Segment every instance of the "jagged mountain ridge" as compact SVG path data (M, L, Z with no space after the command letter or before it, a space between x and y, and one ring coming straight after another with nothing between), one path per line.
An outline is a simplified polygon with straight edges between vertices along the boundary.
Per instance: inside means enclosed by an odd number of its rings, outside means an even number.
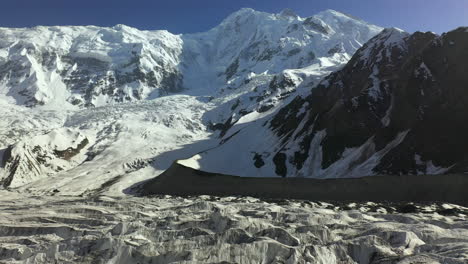
M250 133L266 134L251 146L239 148L246 157L239 166L246 168L244 174L268 175L274 172L280 176L297 176L321 178L344 177L356 177L379 174L420 174L463 173L467 171L466 140L464 136L467 130L465 125L467 98L464 88L468 82L462 69L467 68L468 54L463 48L468 43L468 30L463 27L439 36L429 32L409 34L397 29L387 29L362 46L344 68L328 76L307 96L298 96L287 106L282 108L276 115L260 124L253 124L251 128L231 133L235 135L218 148L199 155L185 164L192 164L206 170L220 171L224 165L212 165L220 161L215 157L236 145ZM272 136L280 142L270 141Z
M32 106L52 103L63 104L67 102L76 105L88 106L105 104L112 101L119 102L150 96L153 87L175 91L179 89L176 81L179 74L175 66L180 52L180 38L165 31L143 32L121 25L112 28L86 27L38 27L30 29L4 29L0 30L2 37L2 63L0 77L2 81L2 94L14 98L17 104ZM170 79L174 81L170 86L166 86Z
M236 77L250 73L278 73L285 69L301 68L325 58L335 64L342 64L368 39L379 32L380 28L346 16L338 12L330 10L305 19L291 14L269 14L245 8L231 15L218 26L207 32L195 34L175 35L165 31L143 31L122 25L111 28L93 27L37 27L29 29L0 29L0 93L14 98L18 104L33 105L65 102L82 106L98 106L110 103L139 100L190 89L210 88L211 93L228 86L228 82Z

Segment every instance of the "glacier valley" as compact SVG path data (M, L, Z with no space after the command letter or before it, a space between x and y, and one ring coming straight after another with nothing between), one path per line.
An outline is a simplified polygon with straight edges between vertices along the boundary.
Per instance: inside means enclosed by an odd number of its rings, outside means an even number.
M137 187L162 173L176 160L187 166L209 172L255 177L289 177L336 178L389 174L438 174L463 171L466 159L458 156L445 160L422 148L409 153L412 164L401 164L394 158L407 139L416 137L411 126L398 125L398 93L391 94L394 78L387 66L398 68L411 65L411 74L430 83L436 74L435 65L423 57L413 60L413 50L439 43L444 48L452 38L461 43L468 33L459 31L445 36L408 34L396 28L384 29L344 13L328 9L305 19L288 10L273 15L245 8L227 17L221 24L206 32L176 35L164 30L144 31L122 25L109 28L90 26L65 26L0 29L0 263L465 263L468 259L468 208L448 203L392 203L277 200L246 197L187 196L139 196ZM327 146L327 140L339 138L341 129L353 128L358 139L343 139L343 146ZM424 109L431 113L425 101L414 115L414 120L424 119ZM436 92L420 88L418 94L436 97ZM365 127L392 131L373 135ZM316 107L330 110L327 114L314 113ZM342 113L354 113L355 109L359 118ZM365 129L355 129L358 123Z

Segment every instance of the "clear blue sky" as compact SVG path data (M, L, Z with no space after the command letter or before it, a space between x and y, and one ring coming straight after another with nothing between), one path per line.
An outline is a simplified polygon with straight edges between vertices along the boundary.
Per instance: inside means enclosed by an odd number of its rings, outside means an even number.
M277 13L286 8L291 8L299 15L303 17L309 16L326 9L333 9L353 15L375 24L386 27L392 26L401 28L410 32L419 31L433 31L439 33L453 29L459 26L468 26L468 0L2 0L0 12L0 27L29 27L39 25L88 25L111 26L118 24L124 24L141 29L166 29L174 33L188 33L205 31L217 25L224 18L231 13L243 7L250 7L256 10Z

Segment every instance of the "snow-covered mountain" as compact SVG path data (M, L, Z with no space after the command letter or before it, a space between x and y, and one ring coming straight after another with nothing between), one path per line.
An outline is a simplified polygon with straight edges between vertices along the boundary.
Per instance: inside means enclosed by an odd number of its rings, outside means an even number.
M331 9L307 18L301 18L288 9L277 15L243 9L226 18L220 25L206 32L176 36L166 31L142 31L122 25L111 28L87 27L41 27L18 29L0 28L0 104L4 110L0 135L0 153L3 157L0 180L4 186L17 186L30 190L58 190L75 194L115 188L119 194L131 184L156 175L169 166L174 160L188 158L197 153L216 146L232 131L231 126L240 126L269 117L299 94L305 95L325 76L342 67L367 40L383 29ZM76 150L82 136L88 141L72 161L61 158L57 153L67 149ZM57 140L65 144L56 145Z
M174 35L166 31L142 31L122 25L111 28L88 27L39 27L23 29L0 28L0 94L14 98L17 104L32 106L39 104L66 103L82 106L99 106L114 102L122 102L153 98L186 89L199 90L210 88L212 93L225 88L238 77L245 78L246 74L278 73L286 69L301 68L315 63L339 65L345 62L366 41L382 29L331 10L303 19L289 12L274 14L258 12L251 9L243 9L228 17L220 25L205 33L185 35Z
M177 68L182 47L181 38L165 31L144 32L122 25L118 25L112 28L86 27L41 27L18 29L0 28L1 41L0 45L1 79L0 94L14 98L17 104L31 106L54 103L58 105L68 104L86 106L98 106L113 102L120 102L145 98L159 91L175 91L181 89L180 74Z
M297 97L270 118L258 120L247 126L243 125L235 126L227 133L222 144L218 147L200 154L181 163L208 171L245 175L272 175L322 178L359 177L365 175L394 174L424 174L465 173L468 169L467 141L466 108L468 104L466 89L468 82L467 76L463 69L467 69L468 55L465 48L468 43L468 28L460 28L439 36L431 32L409 34L397 29L386 29L366 43L342 69L329 75L315 87L310 95ZM240 166L242 171L233 171Z

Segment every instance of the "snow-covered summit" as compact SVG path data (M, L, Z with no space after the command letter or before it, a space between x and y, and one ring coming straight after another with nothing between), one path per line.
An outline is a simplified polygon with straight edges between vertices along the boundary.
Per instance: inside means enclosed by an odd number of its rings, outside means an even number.
M383 44L386 46L394 45L403 42L403 40L412 35L399 28L391 27L393 28L386 28L383 30L375 37L369 41L369 44L375 44L373 43Z
M144 31L120 24L110 28L91 26L61 26L12 29L0 27L0 94L15 99L17 104L33 106L44 104L96 106L112 103L155 98L162 95L205 87L206 93L212 93L223 88L230 79L252 73L259 74L267 71L274 74L287 69L302 68L326 58L336 65L344 63L366 41L382 29L330 11L307 18L301 18L288 9L279 14L271 14L244 8L230 15L218 26L204 33L176 35L164 30Z
M283 10L278 14L281 16L287 18L296 18L299 16L291 9L287 8Z
M359 18L352 16L348 14L343 13L333 9L326 9L326 10L319 12L316 16L320 17L325 20L335 19L337 20L346 21L351 19L352 20L357 20L367 24L369 24Z

